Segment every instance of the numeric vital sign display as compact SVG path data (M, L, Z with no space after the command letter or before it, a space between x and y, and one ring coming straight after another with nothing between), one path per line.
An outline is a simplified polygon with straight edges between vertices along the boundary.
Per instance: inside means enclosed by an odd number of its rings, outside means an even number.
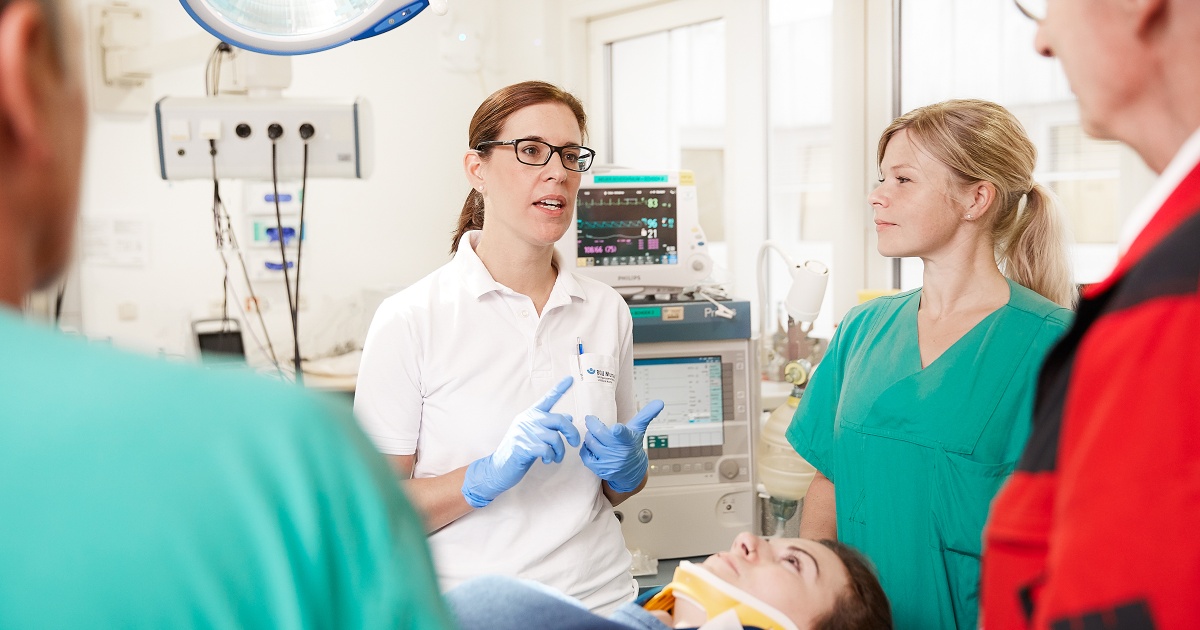
M672 187L656 188L603 188L581 189L577 203L578 266L678 264L678 246L676 206L676 189Z

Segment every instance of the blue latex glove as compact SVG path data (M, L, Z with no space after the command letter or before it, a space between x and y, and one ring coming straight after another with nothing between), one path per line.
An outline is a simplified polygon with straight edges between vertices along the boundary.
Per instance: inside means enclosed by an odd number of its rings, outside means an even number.
M648 467L648 459L642 444L645 431L648 425L664 408L662 400L654 400L641 409L627 424L618 423L610 428L593 415L585 416L585 423L588 433L580 450L580 455L585 465L599 477L607 482L612 490L621 493L634 491L644 478Z
M565 452L563 436L572 447L580 444L580 434L573 424L570 415L549 412L575 380L568 376L558 383L543 399L516 417L495 451L490 455L472 462L467 469L461 491L467 502L475 508L484 507L502 493L516 485L539 457L545 464L561 462Z

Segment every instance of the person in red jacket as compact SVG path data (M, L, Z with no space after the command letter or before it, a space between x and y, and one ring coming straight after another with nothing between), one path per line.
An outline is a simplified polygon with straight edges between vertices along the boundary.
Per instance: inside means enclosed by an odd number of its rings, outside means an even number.
M1132 147L1161 178L1127 224L1118 265L1107 279L1086 289L1072 328L1048 355L1037 385L1033 431L1015 474L994 501L985 535L982 577L982 626L987 629L1112 630L1194 628L1200 623L1200 538L1195 529L1200 519L1200 108L1200 3L1195 0L1018 0L1019 7L1039 23L1034 47L1044 56L1059 58L1079 102L1083 127L1092 136L1123 141Z

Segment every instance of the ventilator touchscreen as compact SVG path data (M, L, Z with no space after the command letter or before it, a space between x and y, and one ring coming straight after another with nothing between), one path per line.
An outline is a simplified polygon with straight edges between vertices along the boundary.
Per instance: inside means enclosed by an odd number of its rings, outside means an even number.
M652 454L657 449L692 449L692 454L698 456L719 454L719 449L708 448L723 444L723 425L726 398L723 385L721 356L701 356L697 357L683 357L635 359L634 370L635 398L640 403L655 398L662 399L666 407L646 433L647 447Z

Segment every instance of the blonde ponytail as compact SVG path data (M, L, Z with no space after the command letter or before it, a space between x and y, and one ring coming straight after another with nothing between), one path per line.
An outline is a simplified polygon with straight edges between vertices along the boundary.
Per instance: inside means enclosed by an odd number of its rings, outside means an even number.
M1065 233L1055 196L1043 186L1035 183L1030 191L1024 195L1024 201L1008 213L1012 217L1002 217L993 227L999 266L1007 277L1064 307L1073 308L1077 297L1077 291L1071 279L1071 270L1065 246Z

